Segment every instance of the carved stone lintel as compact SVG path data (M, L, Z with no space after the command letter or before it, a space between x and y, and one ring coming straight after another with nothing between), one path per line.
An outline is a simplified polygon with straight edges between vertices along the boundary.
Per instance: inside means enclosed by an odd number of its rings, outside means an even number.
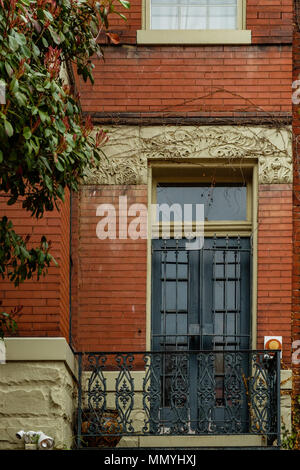
M93 185L132 185L145 184L147 177L147 160L135 156L127 158L121 157L110 157L109 160L102 160L99 167L88 170L88 173L83 183Z
M126 185L145 184L147 180L147 166L149 160L181 161L199 159L225 160L228 164L245 159L256 159L259 164L259 182L263 184L274 183L292 183L292 165L291 134L289 126L281 129L222 127L160 127L146 128L120 126L111 130L109 142L103 149L108 158L103 158L99 167L89 171L84 184L111 184Z

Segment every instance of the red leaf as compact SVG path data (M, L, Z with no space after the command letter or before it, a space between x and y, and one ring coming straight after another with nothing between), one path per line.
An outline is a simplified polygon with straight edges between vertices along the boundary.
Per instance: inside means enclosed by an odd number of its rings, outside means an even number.
M120 42L120 38L118 34L112 33L106 33L106 34L109 38L112 43L115 44L119 44Z

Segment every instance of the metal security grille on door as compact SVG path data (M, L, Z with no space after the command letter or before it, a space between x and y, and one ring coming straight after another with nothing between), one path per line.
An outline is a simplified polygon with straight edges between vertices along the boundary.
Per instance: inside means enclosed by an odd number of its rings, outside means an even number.
M242 402L247 403L245 395L247 391L243 386L243 376L247 375L247 364L237 355L233 355L229 352L249 349L250 329L250 238L226 238L206 238L203 249L186 251L185 246L186 240L153 240L152 267L152 351L164 351L164 359L160 366L160 399L159 420L167 427L171 427L174 421L183 423L188 422L192 430L203 432L213 429L222 432L230 426L242 428L247 425L247 405L239 406ZM188 352L199 351L199 354L184 354ZM183 354L171 354L177 351ZM215 352L211 356L208 351Z

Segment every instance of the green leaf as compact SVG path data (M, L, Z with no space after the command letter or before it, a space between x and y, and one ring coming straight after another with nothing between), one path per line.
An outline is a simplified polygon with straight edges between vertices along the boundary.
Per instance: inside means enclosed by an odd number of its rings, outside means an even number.
M39 56L40 54L40 49L34 44L32 44L32 47L33 53L35 56Z
M45 87L39 84L36 85L36 90L42 93L44 93L45 89L43 88Z
M67 108L68 114L72 115L74 113L74 109L72 104L68 101L67 106Z
M46 167L51 174L52 172L52 170L47 159L48 158L46 158L42 156L40 157Z
M15 204L17 200L17 196L15 196L11 197L7 202L7 205L11 205Z
M24 257L28 259L31 259L31 257L29 253L24 247L20 246L20 250Z
M64 170L64 167L62 165L59 160L56 162L56 168L61 172L65 171Z
M14 131L13 127L9 121L5 120L4 123L5 130L8 137L12 137L12 136L14 132Z
M11 82L10 86L10 90L14 93L16 93L17 92L19 88L19 84L18 80L14 77Z
M41 121L44 122L48 119L48 114L45 112L39 109L38 111Z
M59 35L53 28L49 27L49 31L53 40L55 43L55 44L59 45L61 43L61 39Z
M28 47L24 45L23 47L22 45L22 51L25 57L27 58L31 58L31 51Z
M24 136L26 140L30 139L32 134L30 129L29 127L25 127L23 130L23 136Z
M45 48L48 48L49 45L48 42L44 36L42 38L42 42Z
M53 17L51 13L49 11L45 10L43 10L44 16L51 22L53 21Z
M63 32L59 32L60 41L62 42L65 41L65 34L64 36Z
M126 8L126 9L130 9L130 2L126 0L118 0L120 4Z
M13 69L8 62L5 62L5 68L9 77L11 77L13 75L14 71Z
M65 198L65 196L64 189L60 184L57 189L57 193L58 195L62 200L63 202Z
M19 45L15 37L11 35L9 37L9 45L10 49L14 52L19 48Z
M66 131L66 128L63 122L59 119L56 123L58 131L59 130L63 135Z
M31 0L20 0L20 4L21 3L26 6L30 6Z
M15 31L14 33L14 37L17 42L19 45L24 46L27 42L25 35L21 33L19 33Z
M17 92L16 91L15 96L20 106L27 106L28 101L27 97L23 93Z
M127 17L123 14L119 12L117 12L115 13L123 19L123 20L127 21Z
M51 180L48 175L45 175L44 178L45 183L49 191L52 192L53 189Z

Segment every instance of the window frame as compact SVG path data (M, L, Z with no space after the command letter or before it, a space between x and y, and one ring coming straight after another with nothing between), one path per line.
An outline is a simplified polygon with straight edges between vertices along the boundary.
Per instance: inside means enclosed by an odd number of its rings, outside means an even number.
M225 236L230 233L231 235L238 234L250 235L252 231L253 217L253 196L252 179L250 174L245 177L244 182L241 175L234 176L225 174L221 174L216 177L216 183L245 183L247 187L247 215L246 220L218 220L204 221L204 234L207 236L216 234ZM200 178L199 176L189 176L183 175L179 176L173 175L165 175L153 174L152 179L152 195L151 197L153 205L157 203L156 194L158 183L201 183L211 183L211 176L205 176ZM151 214L151 228L153 234L160 235L164 232L165 227L171 226L170 227L171 234L180 229L182 223L170 222L156 222L156 214ZM195 221L191 221L190 226L191 230L195 230ZM186 227L189 228L189 223L186 223Z
M251 275L250 319L251 323L250 334L250 345L252 349L256 349L257 343L257 297L258 241L258 162L249 160L249 162L238 163L222 163L215 161L202 160L201 162L180 162L180 172L178 162L152 161L148 168L148 226L147 249L147 274L146 329L146 347L151 349L152 282L151 284L152 250L152 236L159 237L163 234L161 224L151 223L156 220L156 213L154 217L151 210L156 201L156 186L157 182L165 182L168 175L174 181L183 182L185 171L193 171L193 178L199 182L199 176L195 174L200 170L206 172L211 169L219 169L218 179L223 180L228 177L228 182L234 182L235 177L232 171L236 172L237 178L240 182L241 174L245 175L249 190L247 192L249 205L247 210L248 220L243 222L228 221L212 222L206 221L204 225L204 236L207 237L217 235L217 237L225 236L241 236L250 237L251 243L252 262ZM170 233L172 237L172 226Z
M142 0L142 29L137 31L137 43L144 44L230 44L251 44L251 31L246 29L246 0L237 0L237 29L219 29L215 30L211 29L196 30L198 29L188 30L165 29L157 30L151 29L151 0Z

